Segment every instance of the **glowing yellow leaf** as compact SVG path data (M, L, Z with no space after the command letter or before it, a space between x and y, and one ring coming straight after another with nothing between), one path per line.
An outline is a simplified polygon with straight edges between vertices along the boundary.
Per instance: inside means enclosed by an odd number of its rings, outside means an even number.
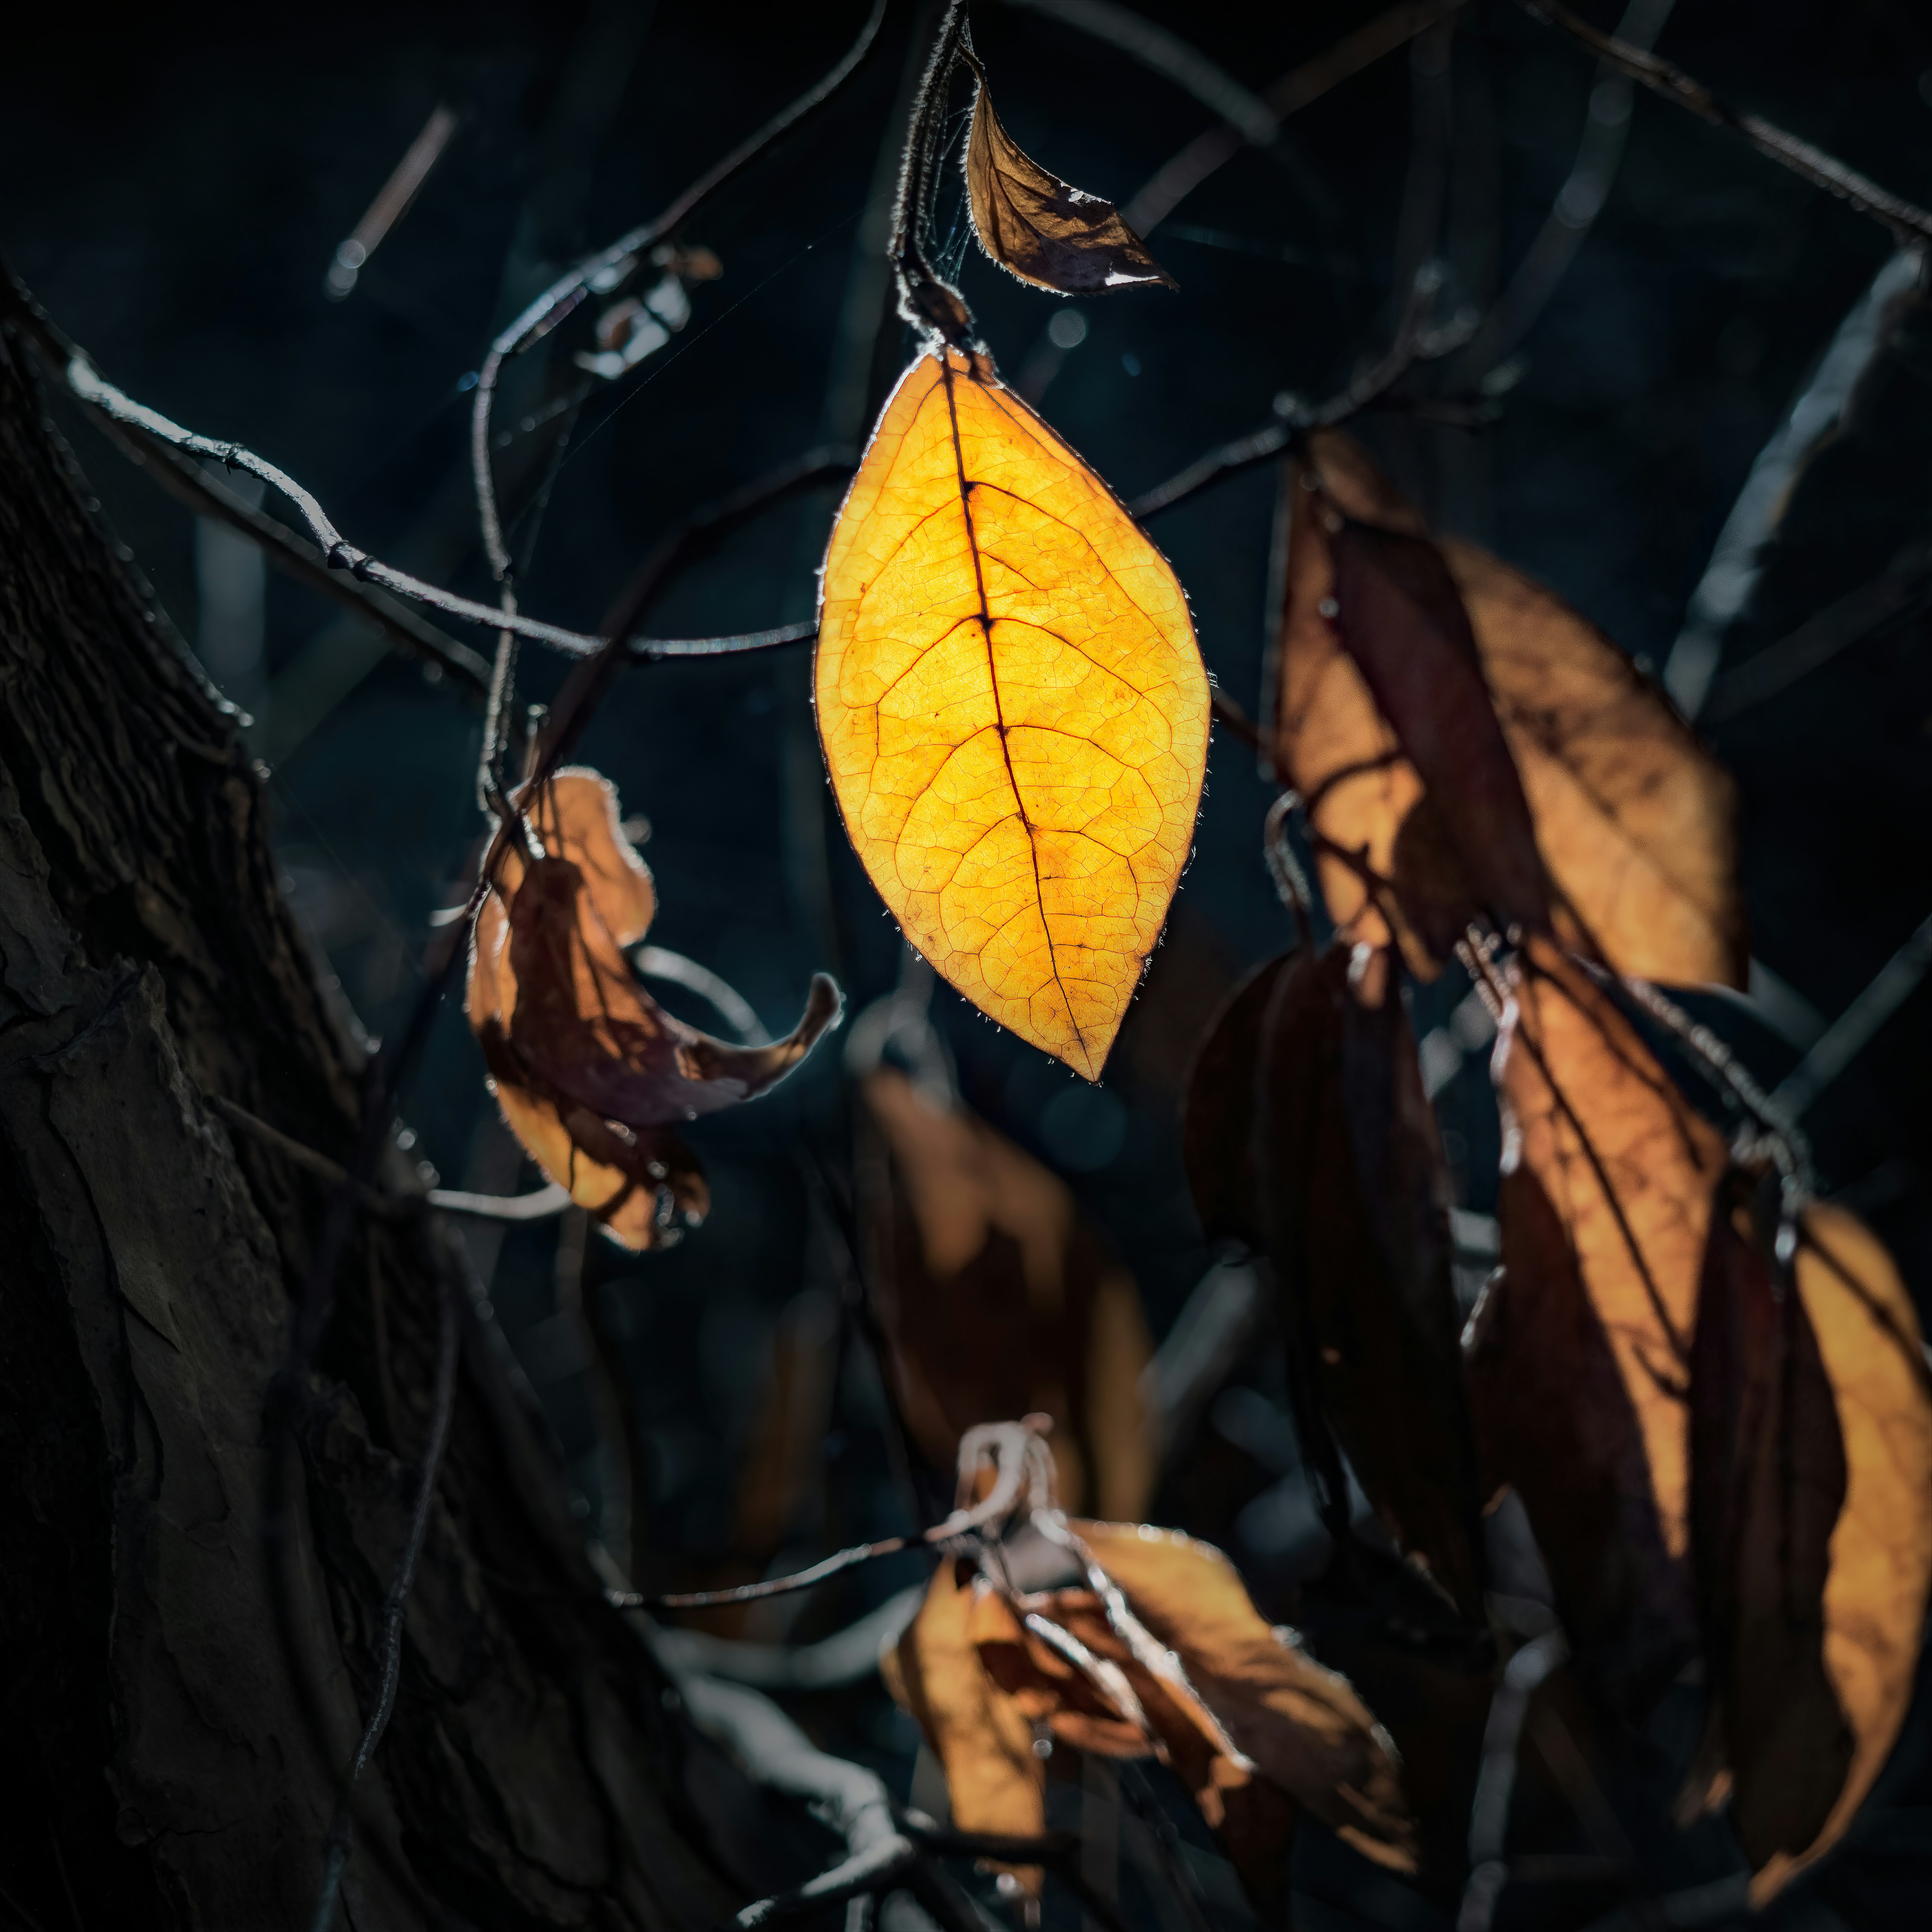
M955 987L995 1020L1096 1079L1161 928L1189 850L1204 769L1209 721L1208 686L1182 589L1169 566L1093 472L977 358L949 349L916 362L889 402L833 531L824 575L814 686L819 730L833 785L854 848L908 939Z

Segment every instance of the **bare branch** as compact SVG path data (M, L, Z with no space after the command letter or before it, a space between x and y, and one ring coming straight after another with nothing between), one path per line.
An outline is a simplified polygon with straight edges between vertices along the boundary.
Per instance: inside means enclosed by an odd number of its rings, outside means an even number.
M1701 714L1707 724L1724 722L1772 698L1886 624L1923 607L1932 575L1932 541L1920 540L1904 548L1883 572L1815 614L1783 638L1765 648L1716 681Z
M885 10L885 0L875 0L855 42L832 70L717 164L652 220L631 230L604 249L580 262L548 288L496 337L480 370L472 418L472 464L484 548L494 574L502 579L510 566L496 498L489 439L490 413L502 365L556 328L592 292L614 294L640 267L645 252L675 231L710 196L778 140L829 103L857 70L874 43Z
M502 1197L432 1187L419 1194L392 1195L355 1180L347 1170L328 1156L286 1135L246 1109L219 1095L209 1095L208 1102L224 1118L280 1153L296 1166L338 1187L351 1187L364 1209L380 1218L392 1220L410 1217L426 1207L442 1211L513 1222L529 1222L555 1216L571 1205L569 1191L554 1184L526 1196Z
M706 658L757 652L815 640L818 624L815 617L760 632L710 638L669 639L638 637L630 639L628 648L633 661L650 663L691 658Z
M1315 58L1291 70L1262 92L1260 102L1277 124L1465 4L1466 0L1403 0ZM1181 149L1148 182L1121 211L1123 218L1136 233L1146 236L1186 196L1253 140L1254 136L1230 117Z
M1425 262L1414 278L1402 317L1388 350L1342 390L1319 405L1308 406L1288 397L1277 400L1278 422L1211 450L1172 477L1126 506L1130 514L1142 520L1192 496L1227 476L1264 460L1288 447L1298 435L1312 428L1335 427L1376 403L1419 361L1436 358L1462 345L1474 328L1474 317L1464 317L1446 328L1432 329L1426 323L1430 307L1441 282L1440 270L1433 262Z
M1739 135L1761 153L1886 227L1901 245L1932 239L1932 214L1876 184L1825 152L1758 116L1733 109L1672 63L1598 31L1556 0L1516 0L1525 11L1568 33L1608 64L1706 122Z
M176 446L118 417L72 387L68 373L76 360L91 368L89 359L45 314L29 292L0 262L0 309L68 393L88 406L114 446L195 514L228 524L260 545L269 561L295 580L329 598L359 616L405 652L438 664L466 689L482 692L488 665L480 655L443 633L380 589L331 569L324 554L208 475Z
M1804 1059L1771 1096L1772 1103L1793 1120L1805 1112L1823 1090L1843 1072L1932 969L1932 916L1929 916L1814 1046Z

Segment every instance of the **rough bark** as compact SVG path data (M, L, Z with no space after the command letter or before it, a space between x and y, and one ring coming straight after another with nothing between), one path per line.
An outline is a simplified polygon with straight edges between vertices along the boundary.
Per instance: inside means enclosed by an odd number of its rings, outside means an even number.
M460 1248L431 1222L364 1225L343 1262L330 1336L298 1403L284 1641L261 1544L267 1396L326 1204L325 1186L254 1138L232 1136L211 1100L236 1102L300 1141L345 1160L353 1136L360 1067L275 884L262 796L226 717L94 519L84 485L51 437L18 344L0 335L0 1921L32 1926L268 1928L308 1924L335 1782L374 1693L380 1605L404 1534L428 1422L440 1297L455 1292L465 1328L456 1410L406 1633L395 1718L365 1784L344 1896L357 1930L418 1926L691 1928L715 1924L764 1873L747 1868L736 1774L688 1727L668 1682L599 1592L545 1444L493 1330L465 1292Z

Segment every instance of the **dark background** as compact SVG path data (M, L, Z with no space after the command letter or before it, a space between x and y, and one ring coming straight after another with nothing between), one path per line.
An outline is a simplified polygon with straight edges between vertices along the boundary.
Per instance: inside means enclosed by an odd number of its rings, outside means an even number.
M104 372L140 400L208 434L242 440L302 479L352 542L472 595L490 595L468 503L466 387L490 334L561 266L663 206L688 179L824 70L850 40L860 5L392 4L329 11L39 8L10 24L0 65L0 241L15 269ZM1496 421L1477 430L1392 412L1363 433L1440 525L1544 578L1633 652L1660 664L1760 446L1885 257L1886 233L1742 144L1641 93L1610 201L1513 364ZM1385 340L1410 149L1412 75L1406 50L1296 116L1269 154L1246 152L1184 203L1153 241L1179 292L1135 291L1083 304L1087 340L1067 356L1042 406L1124 497L1268 419L1281 390L1325 394ZM592 628L636 562L670 522L836 433L827 415L862 218L874 190L914 10L902 6L849 92L692 224L723 278L699 288L690 324L575 418L520 581L524 608ZM635 671L616 689L582 746L649 821L662 908L653 937L740 988L775 1032L791 1023L814 968L833 970L856 1011L892 984L897 936L844 845L824 786L802 652ZM694 1130L716 1197L710 1222L670 1253L631 1258L593 1244L587 1292L621 1338L644 1424L648 1493L638 1497L639 1561L662 1580L730 1555L746 1440L764 1400L774 1324L841 1293L840 1250L814 1204L814 1162L842 1172L850 1136L838 1039L775 1096ZM458 896L479 823L472 796L481 715L448 684L360 643L333 607L271 574L264 658L230 694L257 716L289 887L349 1001L372 1034L398 1024L419 983L427 915ZM1805 1006L1838 1015L1932 910L1932 661L1922 600L1780 695L1710 733L1741 784L1753 952ZM1180 1174L1178 1100L1193 1040L1215 999L1290 938L1258 843L1271 789L1251 754L1217 733L1193 860L1168 934L1096 1095L941 992L934 1004L974 1107L1064 1175L1132 1270L1156 1334L1211 1261ZM1900 194L1932 202L1932 20L1900 0L1678 0L1660 49L1729 98L1842 155ZM1454 40L1444 310L1487 303L1529 245L1576 152L1594 68L1574 44L1505 5L1472 5ZM1874 368L1859 409L1805 474L1728 668L1882 570L1932 512L1932 326L1911 316ZM1116 49L1022 8L980 1L978 46L1016 136L1078 184L1122 201L1214 116L1189 94ZM1826 1192L1842 1193L1898 1255L1922 1308L1932 1281L1932 1000L1922 988L1807 1116ZM1262 466L1161 518L1153 527L1190 592L1203 648L1221 686L1246 710L1258 703L1274 470ZM670 635L737 630L807 615L836 489L788 501L680 579L650 627ZM1880 1924L1932 1884L1932 1817L1920 1727L1870 1808L1859 1843L1780 1910L1780 1923ZM593 1513L603 1494L590 1394L554 1302L554 1230L514 1234L495 1264L499 1312L542 1388ZM856 1364L786 1544L790 1556L902 1522L875 1397ZM191 642L199 624L194 521L131 469L75 412L55 412L160 603ZM1372 16L1364 0L1229 8L1148 1L1160 20L1256 90ZM405 1107L424 1152L451 1184L514 1185L459 1013L448 1011ZM461 125L414 206L339 303L322 279L338 244L439 100ZM1238 1508L1274 1480L1229 1412L1173 1512L1228 1538L1267 1600L1288 1602L1264 1547L1244 1549ZM1025 368L1058 306L974 256L963 286L1010 377ZM1496 1132L1477 1052L1443 1099L1466 1205L1488 1207ZM1699 1005L1768 1085L1800 1057L1778 1028L1714 1000ZM878 1708L826 1713L847 1746L910 1766L909 1732ZM844 1619L907 1579L884 1574L801 1607L795 1635ZM512 514L529 502L512 468L554 453L554 424L506 454ZM1334 1923L1439 1923L1351 1894ZM497 422L515 433L555 368L508 388ZM368 662L368 674L322 694L307 674L320 661ZM1442 1022L1466 988L1420 992L1418 1032ZM554 690L559 668L525 656L526 697ZM904 346L884 332L872 402ZM1450 383L1424 370L1404 393L1426 398Z

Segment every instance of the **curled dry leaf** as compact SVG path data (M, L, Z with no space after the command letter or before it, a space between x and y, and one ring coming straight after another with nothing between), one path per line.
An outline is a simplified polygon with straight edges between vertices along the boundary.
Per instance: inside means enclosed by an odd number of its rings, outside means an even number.
M946 348L916 361L888 402L832 532L823 577L814 681L818 722L832 784L854 849L909 940L954 986L987 1014L1090 1078L1097 1078L1165 918L1189 850L1206 764L1210 694L1184 593L1170 567L1092 472L995 376L988 361Z
M646 1249L675 1238L676 1219L694 1224L708 1210L708 1193L696 1160L670 1131L672 1126L760 1094L794 1067L838 1014L841 997L829 977L814 976L804 1017L785 1039L755 1048L717 1041L658 1008L632 973L622 949L643 937L656 907L649 873L620 830L614 789L594 771L560 772L523 808L528 849L513 834L500 842L472 940L467 1009L506 1119L533 1159L624 1246Z
M1178 286L1108 201L1072 187L1038 165L1012 140L994 110L983 74L980 72L965 158L968 201L976 238L987 256L1024 282L1060 293L1077 295L1154 284Z
M1852 1215L1816 1202L1804 1210L1794 1267L1796 1281L1835 1401L1844 1454L1845 1498L1830 1537L1829 1566L1823 1589L1825 1671L1852 1732L1851 1754L1841 1790L1814 1839L1796 1852L1775 1851L1752 1880L1753 1903L1760 1904L1841 1838L1891 1754L1910 1704L1932 1583L1932 1406L1924 1344L1912 1302L1886 1250Z
M1414 1832L1390 1741L1345 1679L1310 1657L1291 1630L1270 1627L1255 1608L1234 1567L1218 1549L1176 1532L1142 1525L1072 1521L1068 1527L1120 1589L1148 1633L1173 1653L1196 1693L1252 1770L1324 1820L1365 1856L1394 1870L1414 1870Z
M1283 1888L1284 1856L1298 1808L1306 1808L1376 1862L1405 1873L1415 1868L1414 1834L1390 1741L1346 1681L1309 1657L1292 1630L1271 1628L1255 1610L1238 1576L1221 1552L1178 1533L1144 1526L1074 1520L1055 1534L1105 1574L1090 1584L1008 1596L980 1577L964 1618L991 1699L963 1664L954 1665L970 1685L954 1693L954 1706L1000 1714L978 1720L970 1752L955 1745L962 1781L956 1784L939 1730L920 1712L904 1640L886 1674L946 1765L956 1818L962 1788L976 1808L989 1782L1018 1807L1010 1748L994 1744L996 1724L1018 1739L1015 1717L1072 1748L1118 1758L1160 1754L1181 1778L1257 1900L1275 1898ZM958 1628L959 1586L944 1564L922 1614L944 1615L949 1636Z
M1728 1165L1723 1139L1691 1107L1607 993L1554 948L1539 940L1521 954L1493 1064L1504 1120L1499 1204L1504 1274L1478 1307L1465 1342L1484 1481L1518 1490L1549 1567L1580 1676L1616 1706L1639 1711L1667 1683L1696 1646L1688 1556L1688 1385L1699 1288L1714 1192Z
M1473 545L1450 541L1440 550L1472 631L1480 670L1527 802L1561 938L1624 972L1670 982L1742 984L1747 959L1742 898L1736 880L1735 789L1660 692L1616 645L1548 591ZM1381 944L1393 929L1412 970L1430 974L1442 954L1430 936L1460 931L1455 921L1487 892L1500 908L1500 887L1472 866L1466 829L1504 796L1492 753L1470 768L1480 783L1474 799L1452 763L1446 778L1415 762L1410 726L1394 705L1400 682L1366 676L1323 607L1332 599L1340 615L1336 543L1326 518L1411 540L1426 538L1421 518L1346 434L1320 430L1310 438L1307 458L1283 471L1282 608L1271 668L1276 760L1304 798L1325 851L1318 856L1324 896L1345 932ZM1467 719L1474 696L1459 672L1452 685L1462 698L1441 724ZM1504 854L1508 879L1525 880L1519 842ZM1421 608L1441 608L1441 584L1432 568ZM1440 628L1409 617L1390 639ZM1415 700L1426 724L1434 694L1425 688Z
M1484 1624L1480 1503L1474 1440L1464 1389L1448 1220L1448 1182L1434 1116L1423 1090L1415 1046L1388 956L1336 948L1319 956L1300 956L1275 979L1252 1067L1258 1096L1256 1138L1261 1220L1288 1306L1289 1342L1310 1355L1297 1381L1316 1394L1367 1496L1399 1545L1474 1625Z
M1720 1190L1707 1246L1692 1353L1690 1394L1691 1543L1707 1683L1706 1733L1679 1812L1691 1816L1728 1802L1732 1823L1753 1870L1803 1854L1816 1841L1844 1786L1854 1741L1825 1665L1825 1600L1832 1538L1847 1490L1845 1449L1832 1391L1803 1297L1776 1253L1778 1205L1775 1181L1732 1172Z
M861 1087L870 1144L862 1142L859 1179L873 1251L869 1272L900 1411L921 1450L937 1467L951 1468L960 1436L972 1425L1036 1412L1054 1418L1055 1456L1065 1496L1107 1510L1136 1515L1145 1508L1155 1478L1153 1447L1139 1382L1153 1349L1136 1285L1106 1255L1060 1180L962 1107L942 1110L896 1069L882 1065Z

